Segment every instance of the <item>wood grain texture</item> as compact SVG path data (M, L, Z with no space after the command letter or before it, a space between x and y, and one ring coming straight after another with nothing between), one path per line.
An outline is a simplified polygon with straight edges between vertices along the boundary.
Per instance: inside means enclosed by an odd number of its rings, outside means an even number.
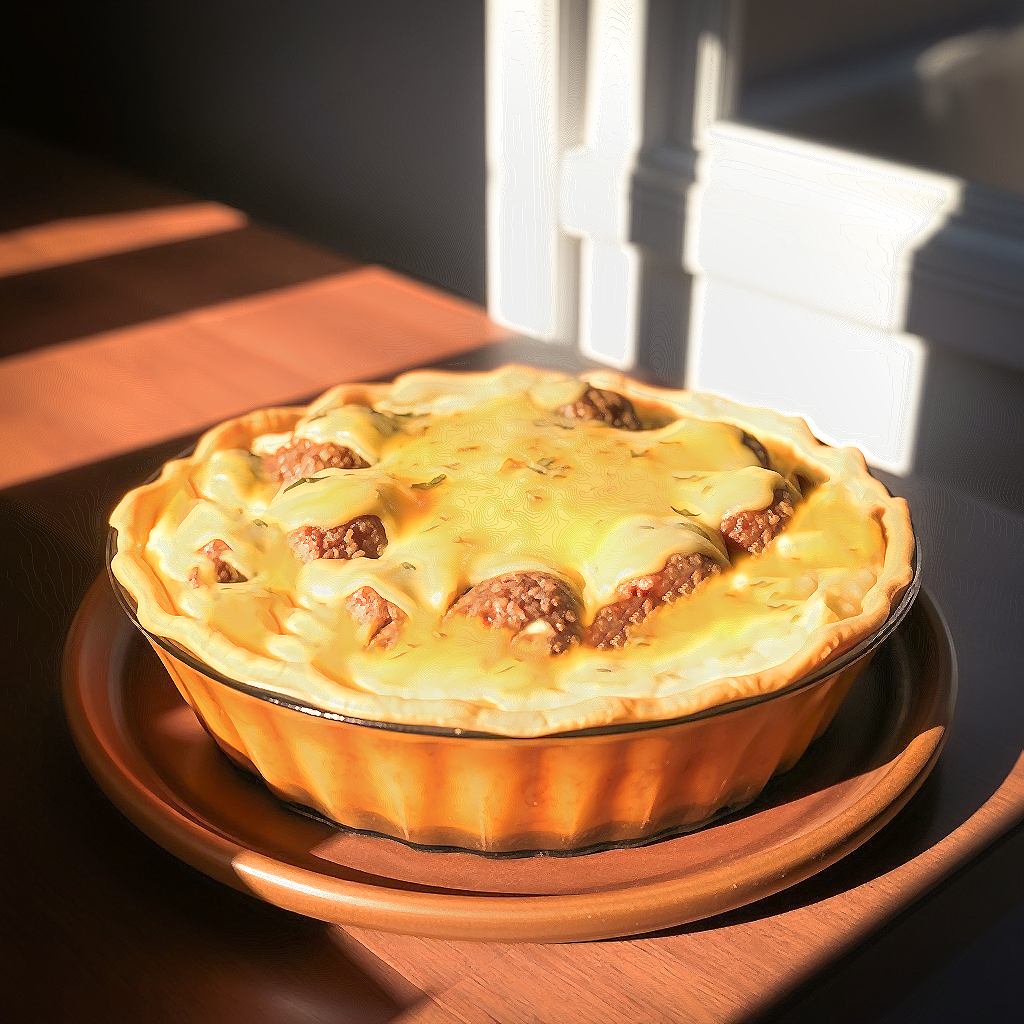
M464 1019L445 1008L439 1003L432 999L426 999L406 1009L392 1020L391 1024L464 1024Z
M500 960L509 947L498 943L461 942L438 939L424 939L414 936L390 934L360 928L331 928L336 932L349 938L343 947L349 952L352 940L370 951L383 963L392 967L404 978L422 992L431 996L438 996L458 985L466 976L485 969L493 962Z
M842 862L819 877L745 910L658 936L595 943L554 945L451 942L345 929L381 960L412 980L467 1024L510 1020L549 1020L552 1008L559 1007L557 1020L566 1024L625 1020L739 1022L764 1012L876 932L880 925L920 898L957 867L983 851L1019 818L1024 804L1024 756L1001 788L969 822L913 859L852 888L843 889L843 876L850 868ZM886 831L850 858L861 866L878 858L878 847L898 842L899 816Z
M5 158L0 162L0 194L5 198L0 210L0 232L13 232L55 222L195 203L196 197L166 185L146 180L96 159L72 152L0 127L0 150Z
M384 376L410 363L440 358L480 346L503 335L480 309L409 281L379 267L363 269L126 328L0 360L0 392L7 397L0 409L0 430L9 442L0 455L0 487L20 482L195 430L255 407L293 402L342 380Z
M247 218L238 211L217 203L205 202L56 220L12 231L0 237L0 277L59 265L222 232L243 227Z

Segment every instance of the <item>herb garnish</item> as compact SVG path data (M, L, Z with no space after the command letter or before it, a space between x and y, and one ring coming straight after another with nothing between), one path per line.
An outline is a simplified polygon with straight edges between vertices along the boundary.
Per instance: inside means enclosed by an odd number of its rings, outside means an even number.
M688 510L682 509L678 509L672 506L669 507L675 512L679 515L690 518L697 518L697 513L692 512Z
M431 489L437 486L447 478L446 474L438 474L430 480L426 482L414 483L410 486L414 489L426 490Z
M302 477L285 487L283 493L284 493L302 484L306 484L314 482L318 482L327 478L323 477L317 477Z
M267 527L267 523L261 519L254 519L252 524L261 527Z

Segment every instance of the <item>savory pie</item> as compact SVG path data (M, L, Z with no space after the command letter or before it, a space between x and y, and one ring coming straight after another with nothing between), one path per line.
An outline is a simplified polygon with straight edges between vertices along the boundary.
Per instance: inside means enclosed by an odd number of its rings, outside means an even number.
M333 720L341 717L458 737L467 732L522 739L676 719L784 690L880 629L911 580L914 543L906 506L869 475L859 452L820 445L801 421L704 395L655 389L606 371L574 377L515 366L483 374L412 372L390 384L335 387L306 408L268 409L232 420L206 433L190 457L167 463L158 479L127 494L111 517L118 536L112 571L137 604L137 619L148 633L181 646L202 667L279 706L297 705ZM347 823L422 841L451 841L477 848L515 848L525 835L555 837L555 846L605 834L597 824L556 826L478 826L479 807L425 832L394 810L347 818L307 780L290 788L255 758L233 721L230 734L210 728L233 757L262 773L275 789ZM779 761L738 788L725 777L703 809L765 783L772 771L793 761L834 712L836 701L780 745ZM669 819L647 810L615 813L615 831L632 815L641 833ZM192 688L162 652L184 693ZM219 715L197 707L209 726Z

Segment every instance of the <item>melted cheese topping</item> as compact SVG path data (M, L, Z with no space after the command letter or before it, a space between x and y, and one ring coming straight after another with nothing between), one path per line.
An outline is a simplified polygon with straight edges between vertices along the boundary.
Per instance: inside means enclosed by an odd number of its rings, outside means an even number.
M779 669L817 643L819 660L864 627L866 594L877 592L888 550L878 485L863 473L853 479L796 451L809 445L793 422L766 414L752 424L714 416L735 409L724 402L676 406L660 391L641 395L659 400L637 408L649 430L625 431L597 422L563 419L553 410L579 397L587 382L517 367L485 375L411 374L387 389L334 389L308 409L235 421L205 436L192 459L169 464L158 482L128 496L111 519L119 532L115 571L139 602L139 619L148 630L176 639L221 671L340 714L526 734L626 719L666 717L780 685ZM460 595L479 581L514 569L557 573L581 596L586 624L626 580L660 570L672 553L702 553L726 570L689 597L655 610L623 651L600 651L580 644L557 657L519 661L509 652L509 634L445 612ZM334 527L361 515L378 515L389 540L379 559L298 561L286 534L302 526ZM786 531L758 558L729 556L718 529L725 514L767 507L780 487L793 493L798 509ZM284 487L267 478L259 458L297 437L346 445L371 465L359 470L328 469ZM367 585L407 614L396 644L388 650L366 649L364 630L345 609L345 598ZM224 556L248 582L218 584L211 563L197 553L212 539L229 545ZM742 436L753 425L775 469L764 469ZM795 473L815 485L801 500Z

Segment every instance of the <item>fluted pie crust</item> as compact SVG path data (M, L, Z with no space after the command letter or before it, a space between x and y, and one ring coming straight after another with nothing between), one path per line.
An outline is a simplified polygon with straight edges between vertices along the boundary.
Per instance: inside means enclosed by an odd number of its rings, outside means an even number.
M491 374L412 374L391 384L337 387L305 409L269 409L231 420L205 434L190 458L169 463L158 479L129 493L111 517L119 538L112 570L137 603L144 629L177 643L223 675L322 709L357 718L527 736L615 723L673 718L787 686L878 629L910 581L913 543L906 506L867 473L859 452L820 445L803 421L694 393L664 391L606 372L582 375L581 382L629 399L653 428L638 431L562 416L542 407L584 385L556 374L509 367ZM581 597L582 632L599 609L621 597L623 583L660 568L680 542L720 563L719 573L689 596L656 608L622 648L606 649L574 641L564 653L521 657L508 645L509 631L455 622L450 610L473 585L513 570L549 573ZM728 474L693 462L749 462L731 472L756 483L725 497L757 504L785 484L798 513L761 555L732 552L713 529L721 508L702 516L694 501L710 489L728 493ZM336 438L359 447L369 467L320 470L290 482L269 482L257 456L289 441L293 429L330 419L325 412L354 405L361 419ZM372 515L382 518L388 537L380 557L308 559L296 554L295 532ZM398 609L397 642L376 645L351 610L351 594L368 586ZM211 543L243 556L245 583L210 576ZM729 434L721 452L708 454L707 435L678 428L688 423ZM524 401L535 420L514 430L506 403ZM741 608L724 626L706 615L731 603ZM376 436L366 436L369 408L386 411ZM629 554L651 533L669 547L658 550ZM706 633L731 632L717 640L686 635L694 619ZM771 469L761 467L756 447L752 437L768 452ZM607 490L618 479L627 498L621 501ZM838 537L820 541L834 519ZM473 515L452 516L475 501ZM248 462L252 479L238 482Z
M914 539L906 506L869 475L859 451L820 445L803 421L705 395L648 387L609 371L575 377L512 366L486 374L414 373L386 385L342 385L305 408L266 409L230 420L205 434L190 457L168 463L157 479L127 494L110 518L118 539L111 572L135 601L143 630L180 646L196 660L190 667L155 645L176 682L230 756L261 774L275 791L347 824L418 842L490 850L556 848L635 837L696 820L756 795L772 773L793 763L829 722L854 675L845 670L815 694L769 700L698 732L677 729L672 752L658 739L595 740L574 750L556 735L572 730L650 725L783 691L870 636L884 623L913 577ZM440 740L375 730L338 735L334 716L444 733ZM525 741L556 736L547 750L538 747L451 747L464 732ZM208 676L240 681L247 693L230 693ZM422 779L447 766L426 798ZM675 777L667 792L659 773L670 763ZM460 796L430 810L454 784ZM290 711L289 703L325 714L319 718ZM327 772L344 772L345 784L327 782ZM597 629L611 614L621 630Z

